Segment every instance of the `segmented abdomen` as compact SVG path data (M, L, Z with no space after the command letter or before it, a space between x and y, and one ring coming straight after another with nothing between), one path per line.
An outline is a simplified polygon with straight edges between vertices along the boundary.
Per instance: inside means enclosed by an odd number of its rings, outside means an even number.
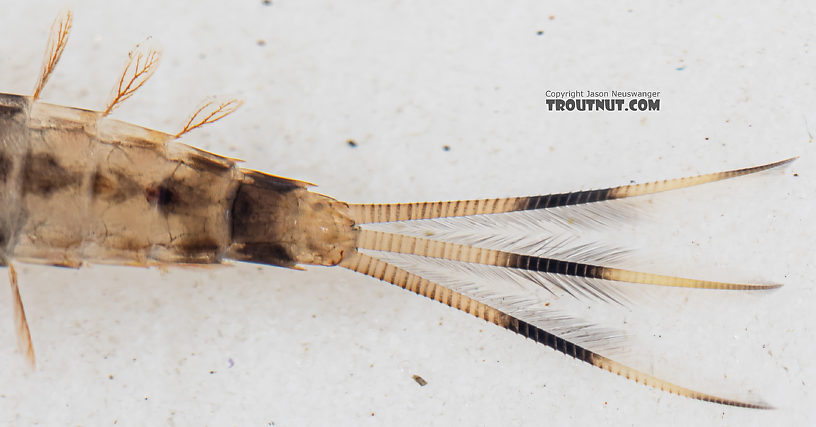
M0 252L0 258L57 265L77 266L83 261L145 265L151 263L219 263L230 243L230 207L239 183L240 172L231 160L210 154L173 141L173 136L103 117L97 112L31 102L29 97L0 94Z
M355 251L356 233L345 203L306 190L306 183L237 167L235 161L176 142L175 136L103 117L103 113L34 102L29 97L0 94L0 263L12 258L25 262L70 266L78 266L83 262L141 265L153 264L219 263L225 258L291 267L300 263L335 265Z

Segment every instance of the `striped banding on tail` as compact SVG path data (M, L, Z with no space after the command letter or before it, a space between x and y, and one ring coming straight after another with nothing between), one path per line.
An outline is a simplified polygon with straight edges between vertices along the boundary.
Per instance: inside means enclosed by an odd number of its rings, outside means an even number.
M693 186L759 172L788 164L797 158L796 157L764 165L695 176L639 184L635 184L603 189L525 197L519 197L456 201L385 204L350 204L351 215L357 224L390 222L501 213L551 208L584 204L650 194Z
M609 359L530 324L493 308L485 304L426 279L366 254L358 253L339 264L345 268L376 278L437 301L519 334L555 350L602 369L634 381L660 390L694 399L739 407L762 409L771 409L769 405L742 402L696 391L668 382Z
M370 230L362 230L358 238L358 248L451 260L554 274L660 286L710 289L731 290L764 290L777 288L781 286L777 284L740 284L700 280L633 271L622 269L520 254L453 243Z

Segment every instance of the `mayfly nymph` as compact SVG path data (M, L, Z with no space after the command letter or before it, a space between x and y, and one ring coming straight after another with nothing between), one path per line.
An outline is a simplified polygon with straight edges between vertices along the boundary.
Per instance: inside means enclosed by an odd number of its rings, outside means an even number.
M541 286L559 287L562 280L591 293L603 293L601 282L632 283L656 286L750 291L776 288L777 284L742 284L700 280L634 271L581 260L486 245L486 240L445 239L445 235L413 235L379 230L373 225L467 218L481 220L500 214L587 205L677 189L759 172L789 164L793 159L747 168L664 181L550 195L460 201L395 204L348 204L308 190L308 183L239 167L237 161L176 142L181 135L228 115L241 105L237 100L209 101L201 106L178 133L168 134L108 118L108 114L143 85L156 69L160 54L146 47L134 50L109 102L101 112L47 104L38 99L65 47L72 20L70 11L55 20L39 79L32 95L0 94L0 265L9 267L20 347L33 364L34 353L12 261L79 268L85 262L136 266L218 264L231 260L294 268L303 265L339 266L371 276L468 313L592 365L655 388L694 399L750 408L769 408L765 403L726 398L680 386L627 366L593 349L593 338L551 326L561 318L525 308L524 301L504 298L474 286L448 285L429 273L390 261L394 256L415 257L439 266L456 265L463 269L493 267L521 274ZM560 289L566 299L571 292Z

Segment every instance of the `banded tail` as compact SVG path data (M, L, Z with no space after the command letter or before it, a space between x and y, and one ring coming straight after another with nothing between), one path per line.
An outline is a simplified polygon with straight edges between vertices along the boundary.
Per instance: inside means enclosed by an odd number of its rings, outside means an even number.
M519 334L584 362L651 387L689 398L732 406L761 409L773 408L764 402L727 398L697 391L659 378L626 365L593 350L560 330L545 330L551 323L540 323L549 313L530 313L519 309L520 303L511 299L502 303L502 297L489 298L490 290L476 287L473 293L455 287L451 288L425 276L431 273L419 271L410 272L416 267L395 265L388 254L399 254L420 259L454 262L464 266L481 265L512 271L542 274L543 281L553 277L574 281L587 288L600 286L592 280L635 283L655 286L748 291L773 289L782 286L777 284L747 284L709 281L639 272L595 264L521 254L508 251L478 247L478 239L471 245L367 229L362 226L356 243L359 251L340 262L342 267L374 277L455 308ZM791 158L764 165L691 177L595 190L529 197L403 204L364 204L350 205L350 214L357 224L365 224L494 214L577 205L638 196L693 186L759 172L786 165L796 159Z
M434 282L366 254L358 253L339 264L346 268L384 281L452 307L509 330L562 353L612 373L659 390L693 399L732 406L757 409L773 409L773 407L761 402L745 402L696 391L658 378L624 365L571 342L462 294L451 290Z
M457 201L384 204L350 204L350 213L357 224L377 223L492 214L570 206L632 197L651 194L694 186L755 173L787 165L798 158L794 157L772 163L758 166L688 177L602 189L534 196Z
M708 289L731 290L766 290L778 288L780 284L741 284L700 280L647 273L570 261L539 257L440 241L369 230L361 230L357 248L421 256L456 261L481 264L536 272L556 274L568 276L661 286Z

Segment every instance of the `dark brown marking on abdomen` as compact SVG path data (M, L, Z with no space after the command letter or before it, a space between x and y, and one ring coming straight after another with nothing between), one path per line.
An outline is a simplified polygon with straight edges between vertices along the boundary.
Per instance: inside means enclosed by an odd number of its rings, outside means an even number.
M255 171L247 170L242 170L246 176L252 179L254 185L258 187L276 191L277 192L283 194L296 189L304 187L299 182L291 179L270 175Z
M6 119L18 114L24 110L15 106L0 105L0 119Z
M220 161L207 157L202 154L192 153L184 159L184 163L189 165L196 170L200 170L215 174L221 174L233 167L231 163L226 159Z
M54 192L67 188L80 185L82 180L80 173L73 172L60 165L56 158L52 155L48 153L41 153L33 154L29 153L24 159L23 163L22 178L22 190L23 194L34 194L47 197Z
M222 245L215 239L211 236L203 235L205 236L192 237L186 238L175 244L173 247L181 256L184 262L190 262L194 263L201 262L202 259L207 259L211 262L220 262L221 254L226 250L226 245Z
M0 94L0 120L10 119L15 115L23 113L27 110L29 103L27 98L19 95L4 94Z
M196 185L198 181L187 182L186 180L170 177L161 182L151 186L145 189L144 194L147 201L158 208L161 213L167 215L173 214L180 215L195 215L201 210L202 204L210 203L210 188L206 186Z
M175 193L171 188L164 184L156 184L158 185L151 186L145 189L145 197L148 203L157 206L160 210L164 210L165 207L175 202L177 197Z
M6 257L6 253L9 237L8 239L8 235L7 231L0 227L0 264Z
M115 203L120 203L141 193L143 189L141 185L126 175L124 172L115 170L111 171L104 171L97 169L91 177L91 197L103 199Z
M295 266L295 259L289 253L285 247L277 243L257 242L249 242L240 245L236 245L232 255L236 260L250 262L282 266Z
M186 252L193 253L212 252L218 250L221 246L216 240L208 236L201 237L197 237L186 239L177 245L175 246Z
M0 184L5 184L12 171L13 164L12 159L7 156L4 152L0 151Z

